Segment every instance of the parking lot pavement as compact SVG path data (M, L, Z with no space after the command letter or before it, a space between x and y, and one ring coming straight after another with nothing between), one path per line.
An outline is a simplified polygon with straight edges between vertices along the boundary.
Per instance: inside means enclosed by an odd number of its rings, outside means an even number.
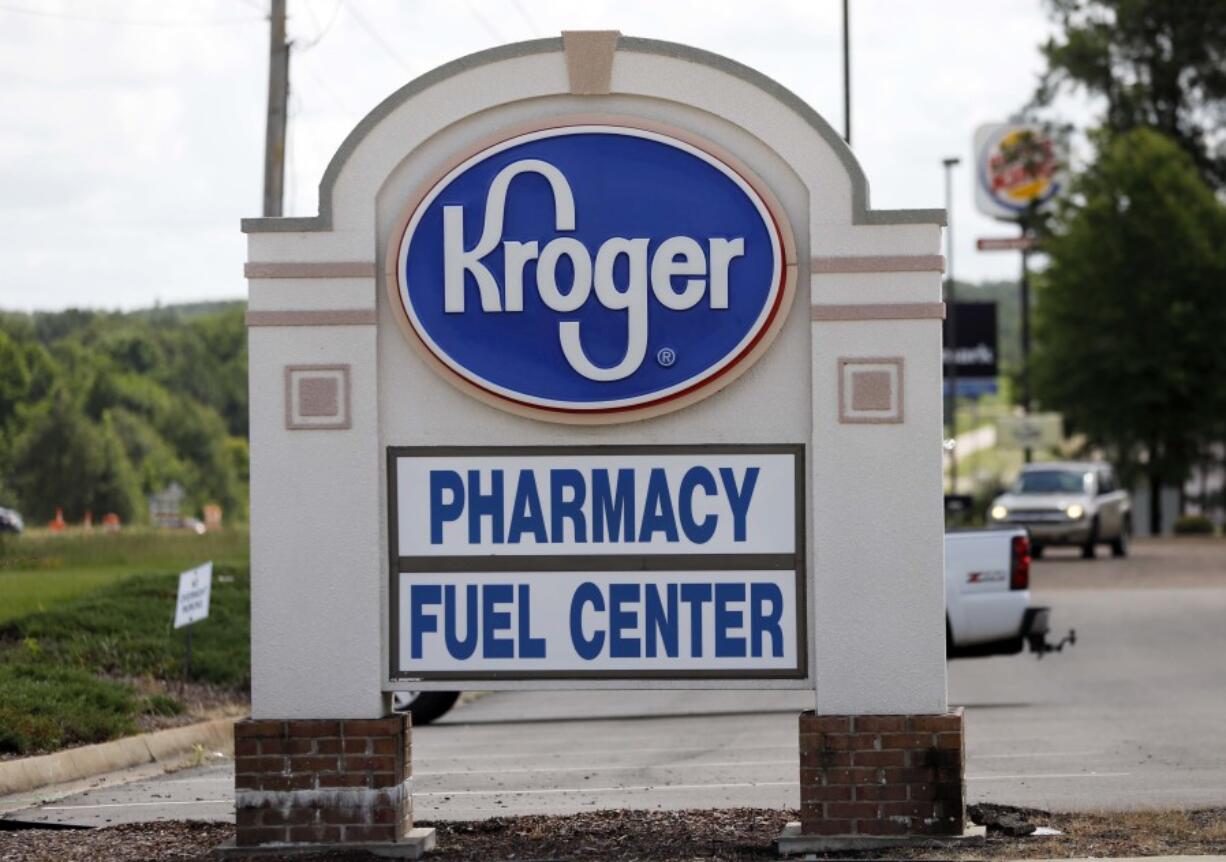
M969 799L1061 810L1226 805L1226 543L1138 543L1133 559L1085 561L1057 552L1036 567L1034 602L1052 605L1054 627L1076 627L1080 641L1068 651L1039 660L1029 655L951 662L950 702L967 707ZM414 730L414 807L418 819L468 819L519 813L564 813L602 808L791 807L798 803L796 713L812 703L804 692L508 692L487 695L454 710L442 723ZM232 770L224 764L72 795L8 816L92 825L155 819L224 819L232 816Z

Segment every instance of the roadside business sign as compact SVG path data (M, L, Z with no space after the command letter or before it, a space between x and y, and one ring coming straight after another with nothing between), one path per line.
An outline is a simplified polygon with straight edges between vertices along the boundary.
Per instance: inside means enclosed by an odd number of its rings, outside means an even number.
M1038 413L1021 416L1001 417L997 422L997 445L1002 448L1021 449L1055 447L1063 441L1063 429L1062 418L1059 413Z
M1033 249L1036 245L1034 237L1028 236L1010 237L982 238L977 239L976 246L978 251L1028 251Z
M211 561L198 567L182 572L179 577L176 607L174 622L174 628L178 629L207 618L209 614L209 608L213 565Z
M946 327L945 334L944 359L945 373L948 378L952 366L956 363L959 382L968 378L995 378L998 373L997 348L997 315L995 302L957 302L949 309L947 321L955 325ZM948 344L950 330L955 331L956 345Z
M799 446L629 446L609 447L391 448L388 455L393 619L392 677L432 679L496 676L504 680L561 677L649 678L805 676L805 590L802 451Z
M502 46L442 66L391 94L345 138L320 182L318 215L246 220L251 411L252 719L242 725L254 740L300 718L303 736L336 737L336 721L351 722L393 752L408 751L410 728L387 710L389 692L462 690L807 689L821 721L848 728L855 715L935 718L923 726L961 731L961 715L947 715L940 481L941 368L941 210L874 210L863 170L837 131L801 100L757 72L694 48L600 31ZM362 813L353 834L398 840L411 818L409 758L387 756L386 783L368 783L369 765L297 757L236 790L240 844L293 841L296 830L241 816L272 804L286 810L307 804L292 787L338 787L322 808ZM962 793L961 769L897 779L955 799ZM829 766L816 760L802 771L802 800ZM940 828L960 832L962 806L951 804ZM859 833L898 830L865 814ZM915 759L934 741L928 732L915 741Z
M974 147L976 178L975 197L977 208L984 214L1001 220L1016 221L1032 208L1044 208L1064 189L1067 154L1061 141L1041 125L1021 123L1004 123L981 125L974 134Z

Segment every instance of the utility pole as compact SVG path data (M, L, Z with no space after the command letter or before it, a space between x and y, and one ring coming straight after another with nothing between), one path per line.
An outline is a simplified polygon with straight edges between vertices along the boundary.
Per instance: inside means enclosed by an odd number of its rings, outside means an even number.
M950 494L957 494L958 464L956 445L958 429L957 410L958 365L957 360L957 320L956 289L954 278L954 251L952 224L952 169L961 162L958 157L947 157L942 160L945 181L946 233L946 287L945 291L947 344L952 359L946 364L948 393L946 397L946 406L950 436L954 443L950 453Z
M847 145L851 146L851 109L850 76L849 0L843 0L842 7L843 14L842 18L843 30L843 74L844 96L844 117L845 123L844 138Z
M286 0L271 0L270 11L270 40L267 117L265 147L263 213L264 217L278 217L282 216L289 79L289 45L286 40Z

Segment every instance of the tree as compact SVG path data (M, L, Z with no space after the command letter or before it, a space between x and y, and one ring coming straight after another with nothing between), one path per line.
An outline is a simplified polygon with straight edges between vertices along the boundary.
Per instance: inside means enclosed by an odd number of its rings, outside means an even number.
M1222 151L1221 125L1226 115L1226 4L1220 0L1047 0L1047 6L1063 32L1041 47L1047 66L1034 101L1048 105L1062 89L1080 89L1106 100L1104 127L1116 132L1151 126L1172 139L1190 156L1205 180L1218 189L1226 188L1226 152Z
M1039 283L1033 375L1037 393L1046 408L1059 410L1093 444L1107 449L1127 476L1143 472L1150 482L1152 527L1160 524L1160 487L1183 482L1210 442L1226 410L1226 260L1226 209L1200 178L1190 157L1174 142L1154 131L1142 129L1099 140L1099 160L1072 182L1072 194L1055 214L1052 234L1044 243L1051 262Z
M70 392L61 387L23 416L25 431L16 439L13 456L15 483L23 507L32 519L50 519L60 507L66 519L79 521L87 510L99 515L115 511L125 522L139 518L145 512L138 479L124 450L123 444L109 421L93 423Z

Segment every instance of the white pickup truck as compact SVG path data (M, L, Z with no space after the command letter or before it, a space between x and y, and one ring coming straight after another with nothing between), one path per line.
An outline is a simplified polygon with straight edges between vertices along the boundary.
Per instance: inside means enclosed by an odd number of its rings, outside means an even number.
M1018 654L1027 646L1040 657L1076 641L1073 631L1056 645L1048 643L1050 608L1031 606L1029 593L1030 547L1027 531L1019 528L951 531L945 535L945 573L947 652L949 659ZM396 692L393 701L395 710L411 712L414 725L424 725L444 715L457 701L459 692Z
M1075 643L1074 631L1054 646L1047 641L1050 625L1050 608L1031 606L1029 588L1031 555L1028 533L1021 527L947 532L945 539L945 566L947 654L951 659L1020 653L1027 646L1039 656L1062 649L1066 643Z

